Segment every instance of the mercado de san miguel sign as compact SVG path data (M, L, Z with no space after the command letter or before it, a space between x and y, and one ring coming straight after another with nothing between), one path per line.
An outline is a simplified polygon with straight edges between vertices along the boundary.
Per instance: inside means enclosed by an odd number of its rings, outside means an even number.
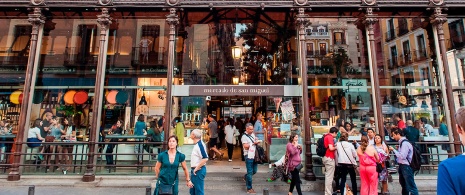
M189 86L189 95L192 96L284 96L284 86Z

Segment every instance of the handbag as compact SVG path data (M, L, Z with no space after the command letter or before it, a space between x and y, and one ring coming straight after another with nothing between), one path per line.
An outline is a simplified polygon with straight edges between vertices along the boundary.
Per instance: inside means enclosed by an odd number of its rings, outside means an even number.
M295 167L300 173L300 171L303 167L302 163L300 163Z
M376 171L379 173L381 173L383 169L382 165L380 164L382 163L376 163Z
M164 184L160 182L160 179L158 182L158 195L173 195L174 193L174 187L178 173L178 171L176 171L175 180L173 183L174 184ZM176 155L175 159L177 157L177 153ZM179 169L179 166L178 167Z
M45 142L54 142L55 138L54 136L46 136L45 138Z

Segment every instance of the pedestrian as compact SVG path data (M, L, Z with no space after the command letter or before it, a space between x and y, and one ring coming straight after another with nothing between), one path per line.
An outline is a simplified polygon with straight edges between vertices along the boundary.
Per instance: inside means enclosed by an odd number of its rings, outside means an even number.
M240 138L241 138L245 131L244 124L241 118L242 117L237 117L236 119L235 126L237 130L238 128L239 134L239 138ZM244 161L245 161L244 156L243 150L242 149L240 150L241 152L241 160ZM241 140L242 139L238 139L239 145L241 147L242 147L242 143Z
M195 129L191 132L190 137L194 142L194 146L191 155L191 179L193 184L193 188L190 189L190 195L204 195L204 181L206 174L206 163L208 160L208 156L206 151L206 146L201 140L202 133L199 129Z
M360 166L360 172L361 186L360 195L378 195L378 174L376 170L376 163L380 161L377 153L373 145L369 144L368 137L363 135L361 138L361 144L357 151L357 155L359 156Z
M288 172L292 173L291 174L291 182L288 195L292 195L292 193L294 189L295 186L296 188L298 195L302 195L301 188L300 183L301 185L300 175L299 175L301 167L302 167L301 162L301 158L300 156L302 152L302 146L298 144L298 142L299 136L294 132L292 132L289 138L289 142L286 146L286 155L288 155L288 161L287 166Z
M357 154L353 144L348 142L348 133L344 132L342 132L338 143L336 143L337 159L338 165L340 168L340 176L341 180L339 186L337 186L342 195L344 195L344 188L346 184L346 180L347 174L349 174L351 179L352 189L351 189L354 195L358 194L357 193L356 172L357 161L356 160Z
M241 139L243 144L244 156L246 164L247 174L244 175L244 180L246 181L247 193L250 194L256 194L256 193L252 186L252 176L257 173L258 165L254 160L256 149L256 145L260 143L254 133L254 128L252 124L253 123L247 123L245 127L246 130L244 134Z
M228 156L229 162L233 162L232 161L233 152L236 141L236 135L237 137L239 133L238 131L234 125L234 120L231 118L229 118L226 122L225 131L224 129L225 135L225 139L228 151Z
M292 183L291 182L290 177L291 179L290 173L286 173L286 169L283 167L286 167L288 160L285 154L280 159L274 163L270 164L275 168L273 169L271 177L267 179L268 182L272 182L280 178L281 178L282 181L287 181L288 184Z
M415 183L414 178L414 171L410 166L410 162L412 162L413 150L413 146L407 140L404 135L402 130L397 129L393 129L391 133L392 136L401 146L398 147L398 151L391 146L390 145L389 150L394 152L397 159L397 162L399 166L399 181L401 185L402 189L402 194L405 195L409 194L418 195L418 190ZM403 144L401 143L406 140Z
M453 158L446 159L445 161L441 162L438 169L437 190L437 195L461 195L465 194L465 180L462 178L465 173L465 169L462 168L465 163L465 152L463 155L459 155ZM460 107L457 111L455 115L456 126L456 130L458 134L463 145L465 145L465 107Z
M174 119L175 135L178 137L179 141L178 146L180 147L184 145L184 144L185 126L181 119L181 117L175 117Z
M114 142L118 142L118 139L116 138L112 138L111 140L110 138L109 144L107 144L106 154L106 158L107 170L116 169L116 167L114 167L113 154L112 154L116 143ZM123 128L122 127L124 122L122 120L118 120L114 126L112 126L112 127L108 133L109 135L114 134L122 134L123 130Z
M211 122L208 124L209 134L210 135L209 144L210 150L214 152L213 153L212 159L214 160L216 159L216 155L217 153L219 157L220 155L220 160L223 158L224 154L225 153L221 153L217 148L218 136L218 125L214 118L213 118L212 114L209 114L208 116L208 120Z
M337 135L339 129L335 127L331 127L328 134L323 135L324 137L324 145L326 149L326 151L325 155L322 160L325 167L325 195L332 195L333 193L332 182L334 178L335 168L335 152L336 148L334 143L334 139Z
M262 115L259 111L256 115L256 120L254 124L254 132L259 140L264 140L264 131L263 126L264 120Z
M375 142L374 146L378 154L381 164L383 168L381 172L380 174L379 172L379 180L382 184L382 191L381 189L382 194L387 194L389 193L388 186L388 172L385 160L389 160L389 153L388 148L385 143L384 143L382 138L381 135L377 134L375 136Z
M168 150L163 152L158 155L158 159L155 166L155 175L157 179L156 187L153 195L158 195L159 190L161 187L161 185L172 185L173 195L178 195L178 188L179 180L178 171L179 165L181 165L185 175L186 182L186 186L192 188L194 184L191 182L185 159L185 155L177 150L178 144L178 140L177 136L173 135L168 138Z
M374 145L375 143L375 134L374 129L370 128L368 128L367 131L367 136L369 144L370 145Z
M146 123L144 122L145 118L143 114L140 114L136 123L135 124L134 131L134 135L139 136L145 135L144 134L145 129L146 131ZM143 153L142 144L134 144L134 153L136 154L137 162L135 165L139 165L143 164L142 160L142 156L141 154Z

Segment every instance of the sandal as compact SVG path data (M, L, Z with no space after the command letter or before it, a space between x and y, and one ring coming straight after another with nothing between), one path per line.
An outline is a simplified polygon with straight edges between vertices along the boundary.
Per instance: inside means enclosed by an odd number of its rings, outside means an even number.
M220 160L222 160L224 155L224 153L221 153L219 157Z

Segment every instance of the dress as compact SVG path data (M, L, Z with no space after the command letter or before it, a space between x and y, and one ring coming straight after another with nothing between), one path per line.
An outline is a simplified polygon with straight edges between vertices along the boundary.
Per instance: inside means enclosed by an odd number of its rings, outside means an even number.
M174 191L173 195L177 195L178 193L179 174L177 174L180 164L185 161L185 155L179 152L176 153L176 156L174 161L172 165L169 160L169 156L167 151L164 151L158 155L158 160L161 164L160 172L158 176L157 184L154 193L154 195L158 195L158 187L159 183L168 184L173 184L174 182L174 188L173 186Z
M360 169L361 187L360 194L363 195L377 195L378 193L377 189L378 183L378 174L376 171L376 163L374 158L370 156L368 156L365 152L361 155L359 155L360 163Z
M384 142L382 146L378 146L374 145L375 148L379 156L381 162L384 162L388 157L388 153L387 155L383 147L384 146ZM385 163L382 163L383 169L381 173L379 173L379 181L388 181L388 173L387 168Z

